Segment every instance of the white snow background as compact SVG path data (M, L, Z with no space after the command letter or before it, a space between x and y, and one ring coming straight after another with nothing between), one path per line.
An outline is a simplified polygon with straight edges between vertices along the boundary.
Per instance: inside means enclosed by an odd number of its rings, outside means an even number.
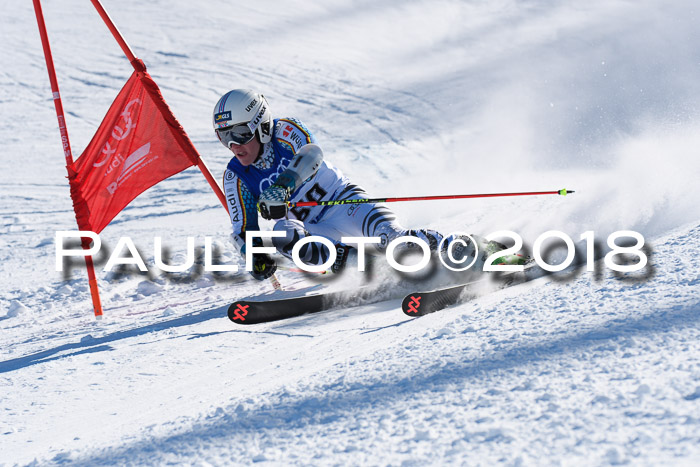
M407 227L487 233L505 228L520 233L528 244L549 229L563 230L574 239L591 230L601 243L616 230L635 230L645 235L651 258L647 276L583 273L568 280L541 279L418 319L406 318L396 300L248 327L236 326L225 317L228 302L270 290L241 272L224 280L207 274L180 282L158 275L98 273L106 319L94 320L84 270L78 263L67 278L55 271L54 232L76 229L54 110L32 2L0 1L0 75L0 187L0 465L228 465L232 464L391 465L700 465L700 78L700 7L696 1L428 1L220 2L104 0L104 5L139 58L143 59L171 107L218 180L230 156L211 130L211 110L222 93L237 87L252 87L266 94L275 115L300 117L316 135L328 159L376 197L574 188L572 196L405 203L392 205ZM79 156L132 69L89 1L45 1L43 5L74 154ZM192 168L155 186L134 201L102 233L103 244L114 246L120 236L132 236L148 265L153 266L153 236L162 236L176 263L184 259L185 236L214 237L225 250L223 260L236 261L228 241L229 218L197 169ZM287 270L279 278L290 286L300 278Z

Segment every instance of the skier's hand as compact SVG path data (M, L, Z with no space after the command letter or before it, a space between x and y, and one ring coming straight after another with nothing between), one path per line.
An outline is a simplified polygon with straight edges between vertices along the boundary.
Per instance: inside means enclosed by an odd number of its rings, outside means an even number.
M277 185L272 185L263 191L260 196L258 205L258 209L263 218L268 220L273 219L280 219L286 216L288 208L289 190L283 186Z
M250 272L253 277L257 280L263 280L268 278L272 276L275 272L277 268L276 262L268 255L264 253L257 253L253 255L253 268Z

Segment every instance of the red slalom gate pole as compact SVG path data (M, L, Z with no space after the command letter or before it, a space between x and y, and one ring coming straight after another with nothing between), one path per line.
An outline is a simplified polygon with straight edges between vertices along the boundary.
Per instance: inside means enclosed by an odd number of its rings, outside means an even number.
M90 0L103 20L128 59L136 71L146 71L143 63L134 54L124 38L114 23L109 15L98 0ZM200 155L196 164L215 193L228 213L227 201L223 192L211 173L204 161Z
M98 0L91 0L92 3L120 46L131 63L137 60L135 56L128 45L109 15ZM136 65L133 66L136 68Z
M93 5L122 49L124 53L134 68L138 72L146 72L144 63L136 57L109 15L98 0L91 0ZM223 192L211 173L203 159L198 155L196 164L228 213L227 201ZM269 278L274 289L281 290L282 286L274 274Z
M434 200L457 199L480 198L497 197L520 196L549 195L560 195L564 196L575 191L564 189L559 190L534 192L503 193L481 194L446 195L430 196L403 197L383 198L352 199L346 200L310 201L288 203L289 207L331 206L335 205L354 204L379 203L414 201L425 201Z
M69 166L73 164L72 152L65 122L65 118L50 47L40 0L33 0L33 3L36 15L50 81L53 98L65 157L67 170L70 171ZM101 320L103 313L95 271L92 256L86 254L85 258L94 312L96 318ZM83 238L82 243L82 247L87 250L89 247L88 238Z

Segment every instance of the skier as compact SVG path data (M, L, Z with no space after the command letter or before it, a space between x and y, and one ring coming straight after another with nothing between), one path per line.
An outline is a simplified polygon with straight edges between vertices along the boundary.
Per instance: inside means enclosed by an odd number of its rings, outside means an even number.
M349 257L357 254L356 249L340 242L341 237L379 237L381 241L376 248L381 253L393 239L403 236L415 236L426 242L432 251L437 250L444 237L439 232L427 229L407 230L400 226L391 210L379 204L361 204L341 206L319 206L288 209L287 202L360 199L369 198L363 189L349 181L339 170L323 157L323 153L314 136L302 122L294 118L273 119L268 103L263 95L250 90L236 89L222 95L213 112L213 128L222 144L234 153L224 173L224 188L233 229L233 241L241 255L245 256L246 232L259 230L258 211L263 218L277 220L273 230L285 232L285 237L273 238L273 244L280 254L291 259L293 246L301 239L310 235L325 237L334 243L337 255L331 271L338 272L345 267ZM330 252L322 245L311 241L300 249L300 258L305 264L319 265L327 262ZM269 278L277 269L275 260L266 253L254 253L252 276L259 280ZM458 259L469 253L468 240L454 244L453 256ZM262 246L262 239L254 238L254 246ZM443 249L456 238L448 238Z

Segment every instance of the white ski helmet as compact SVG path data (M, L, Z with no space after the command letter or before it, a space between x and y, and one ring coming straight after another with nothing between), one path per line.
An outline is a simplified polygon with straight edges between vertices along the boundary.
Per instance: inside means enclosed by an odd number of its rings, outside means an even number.
M229 148L233 145L239 145L246 144L251 141L257 131L261 144L268 143L271 139L273 122L269 106L264 96L251 90L241 89L235 89L224 94L216 104L213 114L213 127L223 145Z

